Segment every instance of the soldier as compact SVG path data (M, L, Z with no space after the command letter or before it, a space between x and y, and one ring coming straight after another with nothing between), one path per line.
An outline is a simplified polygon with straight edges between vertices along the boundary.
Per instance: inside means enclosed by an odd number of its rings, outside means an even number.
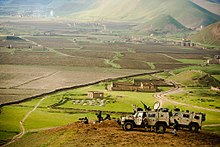
M177 132L179 128L179 124L177 120L175 118L174 120L174 125L173 123L174 131L173 129L172 134L174 134L174 136L177 136Z
M111 120L111 117L108 113L104 119L105 120Z
M84 124L88 124L89 122L88 123L88 118L86 116L84 119Z
M101 115L101 110L98 115L97 113L98 122L101 123L99 122L103 121L103 117Z

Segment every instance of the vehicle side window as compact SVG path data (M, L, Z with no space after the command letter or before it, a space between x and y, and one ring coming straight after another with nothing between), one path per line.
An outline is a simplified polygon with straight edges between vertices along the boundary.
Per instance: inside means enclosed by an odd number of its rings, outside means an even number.
M193 117L196 119L200 119L200 117L196 115Z
M155 117L157 115L153 114L148 114L148 117Z
M183 114L184 119L185 118L189 118L189 114Z
M142 117L143 115L143 113L139 113L138 116L138 117Z

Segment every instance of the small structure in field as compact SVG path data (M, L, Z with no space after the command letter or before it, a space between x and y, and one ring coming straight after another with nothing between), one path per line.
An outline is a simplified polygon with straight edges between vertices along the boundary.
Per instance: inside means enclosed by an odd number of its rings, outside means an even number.
M104 93L103 92L95 91L88 91L88 97L91 98L103 98L104 97Z
M212 85L211 90L215 91L220 92L220 87L213 87Z
M215 55L213 59L209 59L207 60L207 64L220 64L220 55Z
M13 45L11 43L10 46L9 44L7 48L12 49L13 47Z

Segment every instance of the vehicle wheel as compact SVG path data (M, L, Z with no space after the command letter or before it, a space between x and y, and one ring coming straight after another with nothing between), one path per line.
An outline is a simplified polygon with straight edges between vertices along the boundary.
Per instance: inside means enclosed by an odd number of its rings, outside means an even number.
M165 133L166 129L166 125L162 123L158 123L160 124L157 124L156 128L156 132L159 133Z
M191 132L198 132L199 128L198 124L190 124L189 129Z
M126 122L123 127L125 129L123 130L129 131L133 130L133 123L129 122Z

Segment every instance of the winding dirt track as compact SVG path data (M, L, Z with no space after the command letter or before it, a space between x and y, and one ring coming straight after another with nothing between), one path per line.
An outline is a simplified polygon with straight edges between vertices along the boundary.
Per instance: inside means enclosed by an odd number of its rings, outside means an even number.
M153 96L158 99L160 103L160 107L164 106L163 105L164 100L165 101L175 104L186 106L193 108L195 108L205 110L217 112L220 112L220 110L216 109L207 108L193 105L179 102L172 100L167 98L166 95L177 93L179 93L183 92L183 89L178 85L174 82L170 82L173 83L174 86L175 87L170 90L163 92L157 93Z
M11 141L4 145L3 146L3 147L8 145L14 142L18 139L23 137L23 136L26 132L24 125L25 120L29 117L31 113L35 111L41 103L46 97L43 97L36 105L32 110L28 112L20 122L20 126L21 132L15 136L13 137Z

